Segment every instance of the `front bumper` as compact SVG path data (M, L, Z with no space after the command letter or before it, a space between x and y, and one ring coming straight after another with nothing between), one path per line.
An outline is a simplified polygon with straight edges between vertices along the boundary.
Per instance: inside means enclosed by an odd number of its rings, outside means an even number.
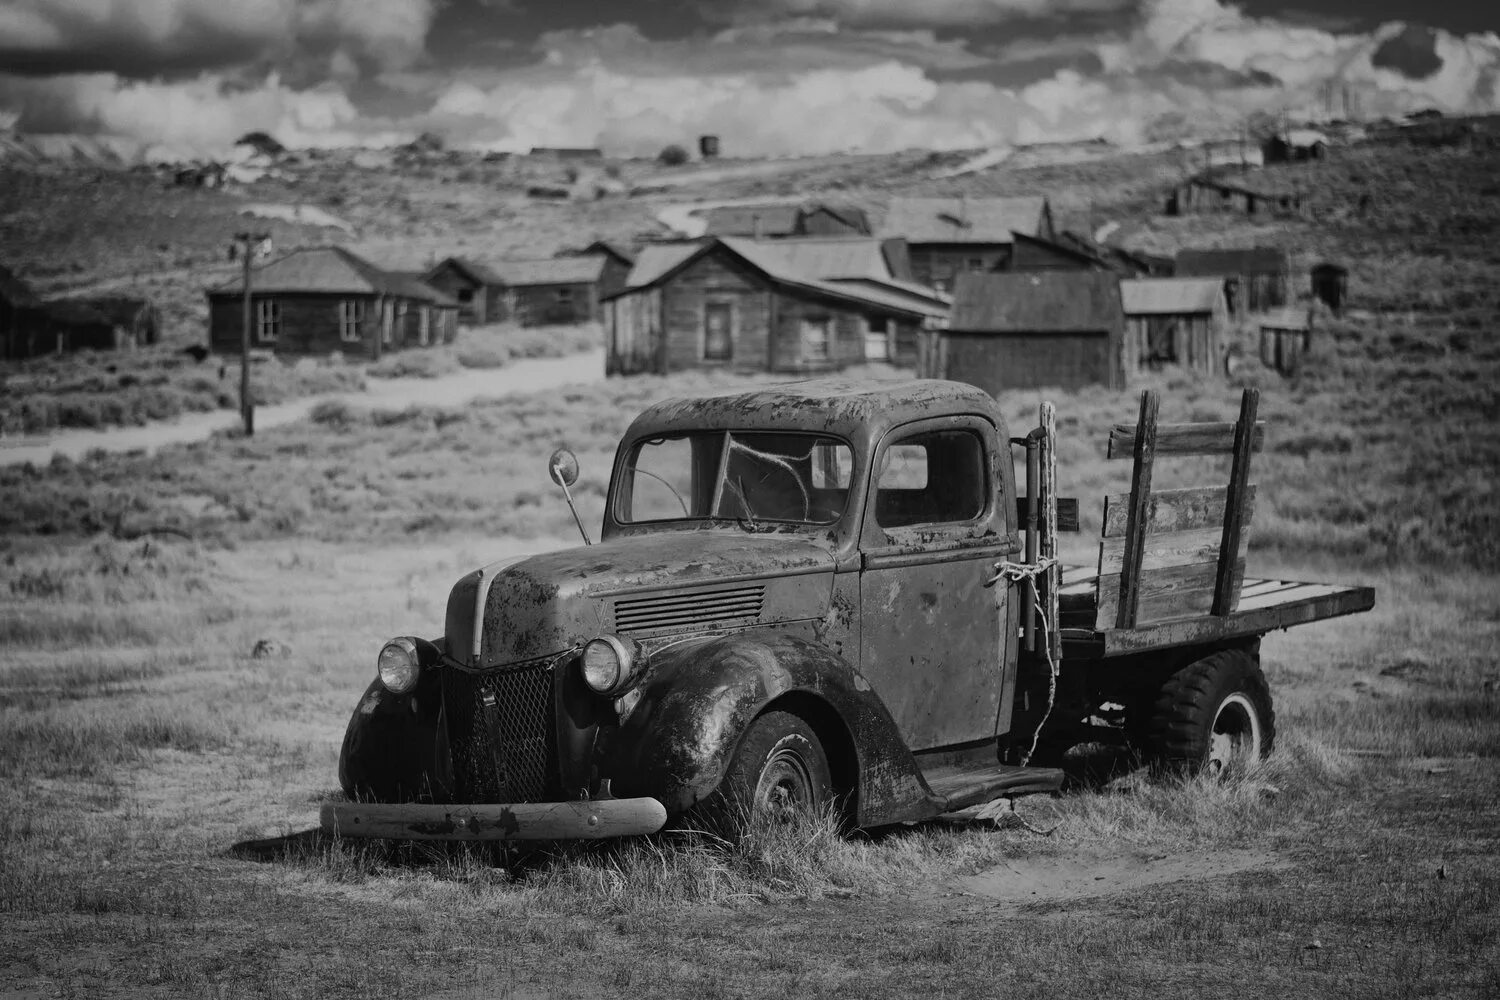
M429 840L469 840L478 841L592 839L649 834L661 830L668 817L663 804L653 797L513 804L443 804L328 802L321 807L320 820L324 833L345 837Z

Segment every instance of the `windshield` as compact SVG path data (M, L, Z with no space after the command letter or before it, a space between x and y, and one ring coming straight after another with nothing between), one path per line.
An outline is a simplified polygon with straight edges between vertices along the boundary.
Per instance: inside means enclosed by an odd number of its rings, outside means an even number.
M852 464L852 450L842 440L821 435L708 431L643 440L634 447L625 465L616 500L616 517L622 523L727 518L753 523L763 521L823 524L837 522L846 507Z

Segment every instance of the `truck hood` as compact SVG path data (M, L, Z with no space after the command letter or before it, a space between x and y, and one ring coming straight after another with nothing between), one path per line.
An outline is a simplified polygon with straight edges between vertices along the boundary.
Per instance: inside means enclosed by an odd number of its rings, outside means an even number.
M748 534L731 529L626 536L597 544L493 564L463 577L453 588L448 603L445 631L449 655L471 667L497 667L556 655L606 632L642 639L820 618L829 611L835 561L829 542L788 534Z

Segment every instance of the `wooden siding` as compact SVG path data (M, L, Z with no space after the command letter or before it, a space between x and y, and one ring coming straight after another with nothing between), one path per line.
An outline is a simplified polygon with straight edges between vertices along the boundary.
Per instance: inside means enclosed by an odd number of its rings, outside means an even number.
M491 320L487 317L492 315L491 306L494 299L494 289L479 282L465 274L450 261L428 278L424 278L424 283L459 302L458 321L465 325L483 325ZM470 296L469 302L464 301L465 292Z
M599 317L598 286L591 282L576 282L519 286L504 289L497 298L498 307L492 314L492 322L509 320L524 326L560 325L590 322Z
M613 299L603 304L606 344L606 375L659 372L662 358L659 350L662 332L662 297L660 289L649 288Z
M1118 389L1124 382L1119 340L1105 330L1092 332L1029 334L971 334L949 331L941 333L934 365L943 377L972 384L995 396L1006 390L1051 387L1073 389L1099 385Z
M951 292L957 275L965 271L1001 271L1008 267L1012 257L1012 245L1008 244L908 244L912 273L917 283Z
M280 311L279 334L274 342L260 341L256 327L252 326L251 348L288 356L323 355L336 353L376 359L385 351L420 346L421 316L428 315L429 332L428 347L452 341L456 334L457 310L420 300L373 295L305 294L251 294L256 310L261 302L276 302ZM218 354L235 355L240 352L243 315L240 295L210 295L210 349ZM364 305L359 341L346 341L341 338L340 303L355 301ZM407 305L403 315L400 304Z
M1221 360L1221 342L1222 316L1205 313L1191 313L1176 315L1126 316L1123 365L1126 371L1174 366L1205 372L1217 371Z

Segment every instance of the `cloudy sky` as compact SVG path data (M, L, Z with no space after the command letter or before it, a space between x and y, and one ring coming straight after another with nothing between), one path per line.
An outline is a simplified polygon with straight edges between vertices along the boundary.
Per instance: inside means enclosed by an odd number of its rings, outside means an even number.
M1256 110L1339 114L1347 99L1365 117L1432 107L1453 111L1500 109L1500 3L1451 0L978 0L0 0L0 124L23 131L109 134L192 153L219 151L248 129L266 129L289 145L385 144L434 130L456 145L515 150L537 145L599 145L620 154L647 154L707 132L720 134L727 154L808 154L842 150L885 151L910 147L961 148L1099 136L1125 143L1236 124Z

